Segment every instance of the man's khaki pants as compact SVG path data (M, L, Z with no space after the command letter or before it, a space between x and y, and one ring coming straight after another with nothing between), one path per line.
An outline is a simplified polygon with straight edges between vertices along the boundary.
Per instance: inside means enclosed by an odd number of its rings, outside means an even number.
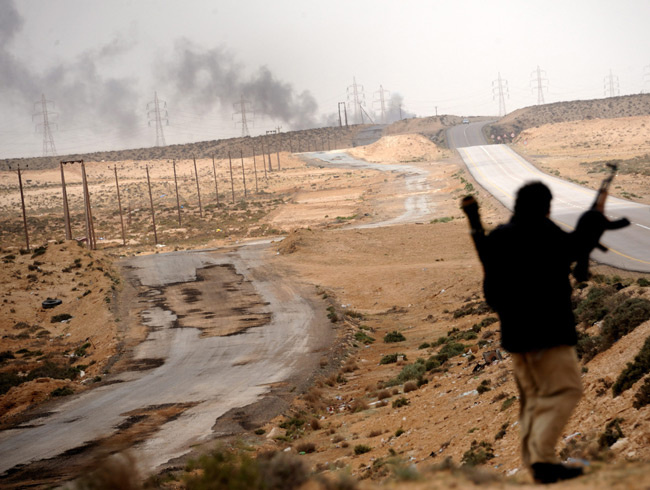
M557 463L558 459L555 450L556 443L582 394L581 374L575 348L570 346L559 346L553 348L525 353L512 353L514 374L520 393L520 426L523 463L529 467L535 463Z

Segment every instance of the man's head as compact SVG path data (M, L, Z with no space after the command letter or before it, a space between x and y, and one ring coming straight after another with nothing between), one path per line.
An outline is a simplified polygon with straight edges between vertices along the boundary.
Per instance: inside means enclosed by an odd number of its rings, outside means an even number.
M536 218L548 216L550 212L550 203L552 198L552 194L547 186L541 182L538 181L527 184L520 188L517 194L514 211L515 216L526 218Z

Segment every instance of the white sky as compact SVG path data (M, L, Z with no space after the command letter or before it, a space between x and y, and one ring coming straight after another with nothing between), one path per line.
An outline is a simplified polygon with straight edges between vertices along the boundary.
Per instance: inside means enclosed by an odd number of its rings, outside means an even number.
M644 0L525 0L428 0L275 1L139 0L0 0L0 15L13 7L24 21L19 28L0 18L0 32L16 29L1 48L5 56L0 57L0 158L41 155L43 141L32 120L33 104L44 93L56 112L53 136L59 154L155 145L155 129L147 125L146 103L152 100L154 90L168 105L169 125L164 127L167 144L237 136L242 129L233 122L235 96L214 94L222 104L189 103L195 94L179 85L165 68L177 62L180 39L196 53L228 53L219 60L229 60L239 66L238 81L244 83L265 65L280 86L290 85L292 98L308 90L318 104L314 119L335 113L354 77L364 87L367 111L379 108L371 103L380 87L403 97L403 110L421 116L438 114L497 115L499 107L491 88L499 72L508 83L507 111L537 103L537 92L532 90L531 74L539 64L549 82L545 102L604 97L604 78L612 69L622 95L650 91L650 1ZM279 125L289 131L297 120L278 115L264 116L258 106L250 131L253 136ZM135 120L126 132L118 126L129 111ZM104 57L97 53L117 40L116 49ZM24 77L17 86L7 82L8 73ZM196 80L209 85L208 75L199 69ZM25 70L8 70L8 57ZM107 117L120 107L120 116ZM54 77L55 69L65 73Z

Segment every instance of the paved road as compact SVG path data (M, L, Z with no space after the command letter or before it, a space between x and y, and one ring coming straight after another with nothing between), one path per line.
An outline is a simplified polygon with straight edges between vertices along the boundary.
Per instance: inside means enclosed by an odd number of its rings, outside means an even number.
M566 229L570 229L575 226L581 213L590 207L594 200L596 192L573 183L543 173L506 145L486 145L482 133L482 128L486 122L457 126L448 130L447 137L451 147L456 148L476 181L509 209L513 209L514 198L517 189L526 182L539 180L548 185L554 195L551 218ZM610 249L607 253L596 251L592 252L592 258L599 262L624 269L645 272L650 272L650 206L610 197L606 205L606 214L611 219L626 217L634 224L622 230L605 233L601 242Z
M126 263L138 282L149 289L152 306L142 314L143 322L154 330L135 352L136 359L164 358L164 365L147 372L126 372L109 380L122 382L93 389L58 406L54 414L29 422L28 426L0 432L0 474L16 465L53 457L91 441L111 435L128 417L128 412L156 405L195 402L195 406L164 426L149 439L133 451L143 470L149 471L189 450L192 445L211 436L214 422L230 409L249 405L270 391L271 384L284 381L297 370L309 372L316 367L319 357L307 362L308 354L324 348L329 329L327 320L315 317L314 307L305 298L304 292L265 263L269 260L268 242L245 246L227 253L214 251L178 252L132 258ZM154 305L165 304L164 287L171 284L186 283L191 285L200 269L221 264L233 264L237 272L253 283L257 293L273 314L270 323L233 336L201 338L196 328L175 328L175 312Z

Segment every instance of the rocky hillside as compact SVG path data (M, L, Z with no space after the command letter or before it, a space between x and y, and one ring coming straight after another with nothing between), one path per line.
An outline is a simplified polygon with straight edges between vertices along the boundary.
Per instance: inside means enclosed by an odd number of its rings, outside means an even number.
M340 148L348 148L356 146L355 140L359 132L368 126L355 125L348 128L329 127L287 132L277 134L206 141L161 147L155 147L65 155L53 157L42 157L0 160L0 170L7 170L10 166L15 169L17 165L26 168L39 170L56 167L61 160L110 161L117 161L136 160L134 161L183 159L194 158L227 158L229 151L238 156L241 148L246 156L251 156L254 150L257 155L261 154L262 150L274 153L278 151L300 152L305 151L316 151Z
M546 124L580 120L601 119L606 119L646 115L650 114L650 94L641 94L600 99L572 101L533 106L519 109L507 115L489 127L488 136L507 135L506 140L509 141L512 133L516 136L522 131L528 128L540 126Z

